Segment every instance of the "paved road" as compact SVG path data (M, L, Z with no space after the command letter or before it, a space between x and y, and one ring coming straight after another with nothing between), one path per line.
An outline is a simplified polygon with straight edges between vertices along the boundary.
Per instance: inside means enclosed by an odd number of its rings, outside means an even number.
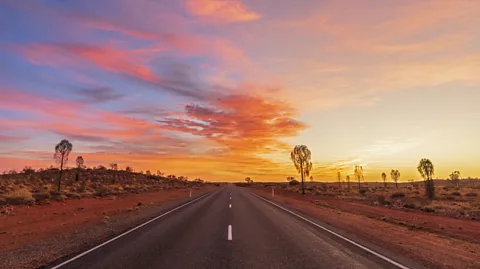
M120 268L235 268L365 268L371 269L380 268L399 268L340 239L334 238L316 227L250 194L247 190L229 185L206 196L133 232L126 235L61 267L66 269L83 268L97 269ZM231 225L231 234L228 233Z

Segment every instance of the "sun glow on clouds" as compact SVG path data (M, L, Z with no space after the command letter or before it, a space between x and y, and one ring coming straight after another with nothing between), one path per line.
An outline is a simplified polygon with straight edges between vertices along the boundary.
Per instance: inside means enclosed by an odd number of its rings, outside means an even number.
M415 162L424 157L432 158L443 177L451 170L461 170L465 176L477 176L480 172L474 165L479 156L468 156L468 150L479 144L473 134L480 132L479 127L470 123L480 121L478 104L473 101L479 99L480 48L479 43L480 5L472 1L405 1L380 5L377 1L318 1L304 4L291 1L188 0L179 3L143 0L133 1L114 1L100 6L93 0L77 2L62 1L52 5L47 2L6 0L0 6L0 14L13 24L0 39L3 44L0 56L7 72L0 74L0 169L22 168L25 164L40 167L52 164L49 150L63 137L74 142L73 157L82 154L90 166L115 162L123 166L132 165L138 170L158 170L211 180L239 180L250 175L255 180L280 180L296 174L288 155L294 144L307 144L313 152L315 180L333 180L337 171L350 175L357 164L365 165L367 179L376 179L381 171L401 167L402 178L416 178ZM457 126L462 132L451 132L451 126ZM448 146L443 152L436 145ZM50 29L48 34L38 29Z

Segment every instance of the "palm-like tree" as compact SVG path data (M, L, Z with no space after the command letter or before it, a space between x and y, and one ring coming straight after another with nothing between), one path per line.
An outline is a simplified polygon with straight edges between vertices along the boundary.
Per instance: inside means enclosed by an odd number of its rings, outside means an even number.
M452 181L452 182L454 186L455 187L459 187L460 172L459 171L456 171L452 172L449 176Z
M384 188L388 187L387 186L386 181L387 175L384 173L382 173L381 176L384 183Z
M354 170L354 174L358 181L358 188L360 191L361 187L361 180L363 177L363 167L358 165L356 165Z
M435 190L434 183L432 177L434 173L434 166L432 162L428 159L424 158L420 160L420 161L417 168L422 177L425 181L426 194L429 199L433 199L433 198L435 194Z
M341 183L341 172L339 172L341 171L337 172L337 175L339 187L340 190L342 188Z
M392 169L390 174L392 179L395 183L396 185L396 189L398 189L398 180L400 176L400 172L398 170L394 170Z
M311 152L310 151L306 145L298 145L296 146L295 146L291 153L291 159L296 169L300 174L301 176L302 190L302 194L305 194L305 177L308 177L312 168L311 156Z

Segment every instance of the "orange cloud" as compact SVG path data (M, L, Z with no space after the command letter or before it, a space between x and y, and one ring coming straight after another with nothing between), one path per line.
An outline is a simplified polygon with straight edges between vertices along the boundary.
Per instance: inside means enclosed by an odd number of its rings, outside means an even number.
M209 106L193 104L185 105L185 117L170 118L160 121L163 126L169 130L185 132L204 137L215 142L224 148L216 149L215 153L222 155L229 154L235 155L240 153L257 155L273 153L279 150L284 151L290 147L279 139L284 137L295 136L308 125L294 119L294 110L287 104L272 100L267 100L260 97L242 94L220 97Z
M234 0L225 1L221 0L189 0L186 4L187 9L193 14L202 17L212 20L216 22L226 23L237 22L243 22L256 20L260 18L260 15L257 13L248 9L242 2Z

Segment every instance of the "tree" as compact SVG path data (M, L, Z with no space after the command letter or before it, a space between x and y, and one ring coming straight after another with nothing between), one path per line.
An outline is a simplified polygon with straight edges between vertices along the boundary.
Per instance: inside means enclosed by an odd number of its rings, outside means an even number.
M111 170L115 171L113 173L113 184L115 184L117 175L118 165L116 163L112 163L110 164Z
M363 167L358 165L356 165L354 170L354 174L356 178L358 181L358 187L360 191L361 188L361 179L363 179Z
M66 164L68 160L68 157L72 150L73 146L68 140L64 139L62 141L55 146L55 151L54 158L56 162L60 164L60 171L58 183L58 192L60 192L62 176L63 174L63 168Z
M348 174L346 177L347 184L347 188L350 189L350 177Z
M245 180L248 184L252 184L253 182L253 181L250 177L246 177Z
M434 182L432 178L432 177L434 173L434 166L432 162L428 159L424 158L419 161L419 163L417 169L425 181L425 184L426 194L429 199L433 199L435 194L435 189Z
M133 172L133 168L130 166L126 166L125 169L125 171L130 173Z
M458 187L460 186L459 182L460 178L460 173L459 171L455 171L453 172L449 175L449 176L451 180L453 185L455 186L453 187Z
M392 179L395 183L396 185L396 189L398 189L398 180L400 176L400 172L398 170L394 170L392 169L390 174Z
M311 157L311 153L307 146L305 145L299 145L295 146L291 153L291 160L292 160L297 171L300 173L301 177L302 190L302 194L305 194L305 177L309 175L312 168Z
M313 176L310 176L309 180L310 178L310 182L312 182L313 184L314 180Z
M384 188L388 187L387 186L386 180L387 176L385 173L382 173L381 176L384 183Z
M78 156L76 159L76 164L77 168L76 175L76 181L79 181L80 177L80 173L82 168L84 168L84 160L82 156Z
M337 176L339 187L340 190L342 188L341 183L341 172L339 171L337 172Z
M295 180L295 178L291 176L287 177L286 176L286 180L289 182L293 180Z

